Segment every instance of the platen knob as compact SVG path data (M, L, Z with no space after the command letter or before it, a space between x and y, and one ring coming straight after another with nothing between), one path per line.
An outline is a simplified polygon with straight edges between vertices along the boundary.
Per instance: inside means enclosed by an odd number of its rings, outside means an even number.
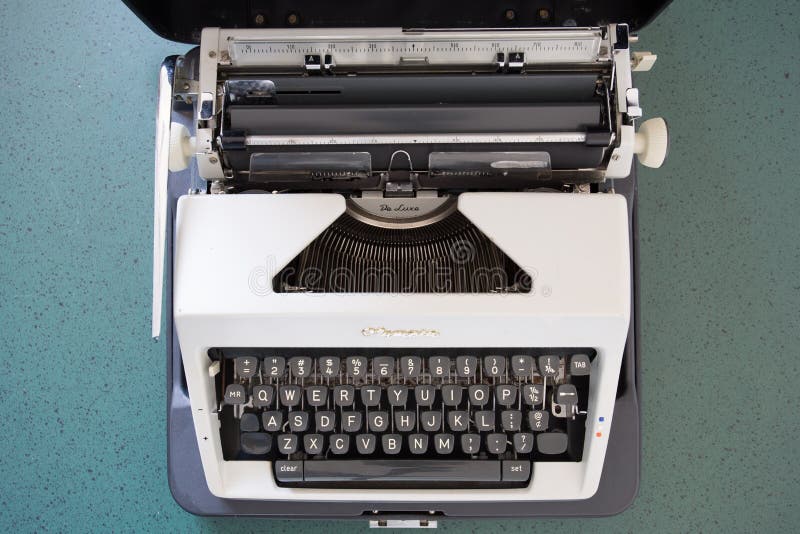
M639 161L645 166L653 168L659 168L663 163L668 153L669 141L668 127L665 120L660 117L656 117L648 120L642 123L635 135L634 151L638 156Z
M189 166L190 160L195 152L195 137L191 137L187 128L182 124L173 122L170 126L169 170L173 172L184 170Z

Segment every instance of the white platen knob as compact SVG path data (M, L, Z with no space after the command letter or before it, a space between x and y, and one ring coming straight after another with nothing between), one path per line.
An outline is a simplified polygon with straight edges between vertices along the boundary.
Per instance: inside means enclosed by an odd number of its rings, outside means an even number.
M648 167L657 168L661 166L666 158L668 152L669 142L668 128L665 120L660 117L656 117L648 120L642 123L635 135L634 151L638 156L639 162Z
M195 152L195 137L191 137L187 128L183 124L172 122L170 128L169 171L176 172L186 169L189 165L191 158Z

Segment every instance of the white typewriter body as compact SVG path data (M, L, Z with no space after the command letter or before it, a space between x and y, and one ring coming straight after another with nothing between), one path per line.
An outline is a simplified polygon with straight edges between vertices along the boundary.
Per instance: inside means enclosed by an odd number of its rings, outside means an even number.
M631 319L631 265L627 202L611 188L594 191L589 185L627 177L635 154L659 166L666 152L666 134L657 123L636 132L634 121L641 115L637 91L632 87L631 68L653 61L651 55L630 56L625 28L606 28L571 28L556 30L495 32L403 32L399 30L204 30L199 53L199 79L181 97L193 94L196 112L192 129L161 124L161 141L171 137L169 153L157 154L157 171L169 162L174 172L196 161L197 173L209 186L179 199L176 217L173 308L200 455L208 488L215 496L233 499L343 501L534 501L588 499L597 491L610 432L621 362ZM301 70L306 76L342 65L390 68L424 62L426 68L499 63L501 69L536 71L602 68L609 88L603 108L609 135L597 167L548 170L548 183L562 182L562 189L531 187L509 190L472 188L452 194L452 206L532 278L531 291L463 293L276 291L271 281L327 228L351 209L351 193L273 190L261 195L230 189L232 174L223 141L225 92L239 71L249 73L261 66ZM594 347L583 456L579 462L534 462L530 485L520 489L337 489L284 487L275 483L269 461L229 461L224 458L220 435L220 403L214 378L220 367L208 356L212 347L319 347L410 348L423 347ZM474 132L380 133L348 134L349 140L334 134L261 133L244 138L245 147L306 145L297 158L333 145L383 145L414 141L471 147L515 143L526 144L523 152L504 151L514 168L524 167L535 143L583 143L589 134L574 131L486 133L476 124ZM160 265L165 219L157 181L155 301L160 302ZM407 53L411 45L431 47L425 55ZM384 180L376 195L387 194L385 174L392 172L379 165ZM522 64L514 65L515 50L526 50ZM154 336L161 321L159 311L154 316ZM256 173L252 157L249 172Z

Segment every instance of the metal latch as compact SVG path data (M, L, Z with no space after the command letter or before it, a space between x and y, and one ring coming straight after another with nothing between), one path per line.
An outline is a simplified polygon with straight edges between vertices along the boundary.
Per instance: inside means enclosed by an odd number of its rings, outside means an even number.
M369 520L370 528L412 528L416 529L421 528L437 528L438 524L436 520L390 520Z

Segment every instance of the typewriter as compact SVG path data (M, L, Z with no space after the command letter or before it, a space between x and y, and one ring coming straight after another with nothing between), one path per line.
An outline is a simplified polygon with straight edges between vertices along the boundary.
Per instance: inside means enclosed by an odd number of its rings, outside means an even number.
M662 5L622 6L581 2L520 3L514 7L448 5L240 2L221 8L214 2L170 2L159 11L132 0L129 5L163 36L200 45L183 55L165 59L160 75L156 145L153 336L159 336L166 266L170 377L170 484L180 504L197 513L299 517L369 517L375 526L431 526L439 516L597 515L622 510L635 494L638 478L639 433L635 329L635 160L656 168L666 159L668 136L664 119L644 117L631 72L651 68L655 54L632 51L635 33Z

